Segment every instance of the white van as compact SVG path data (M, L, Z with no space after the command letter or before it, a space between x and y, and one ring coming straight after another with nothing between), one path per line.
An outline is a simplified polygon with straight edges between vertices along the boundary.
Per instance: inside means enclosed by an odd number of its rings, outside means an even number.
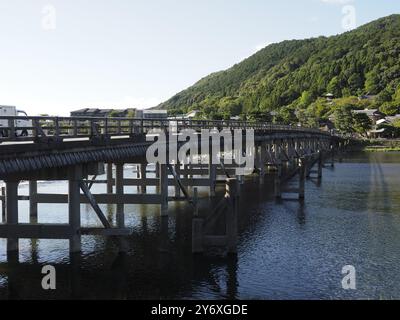
M16 110L18 109L14 106L4 106L0 105L0 137L7 137L9 134L9 130L2 128L7 128L8 126L8 120L6 119L1 119L2 116L9 116L28 117L26 112L21 110ZM31 132L31 130L26 129L22 129L25 127L27 128L32 127L32 121L28 119L17 119L19 120L15 120L15 127L19 128L16 132L16 136L28 136Z

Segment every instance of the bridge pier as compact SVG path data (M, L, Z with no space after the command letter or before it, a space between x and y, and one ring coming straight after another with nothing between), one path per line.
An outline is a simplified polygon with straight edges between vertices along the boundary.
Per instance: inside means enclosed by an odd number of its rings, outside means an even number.
M12 227L18 225L19 221L18 220L18 189L19 181L5 181L6 185L5 200L6 221L6 225ZM14 251L18 252L19 248L19 239L10 237L7 240L7 252L11 252Z
M33 223L37 222L38 216L38 205L36 197L37 197L37 181L35 180L31 180L33 181L29 181L29 206L30 222Z
M299 158L299 198L300 200L304 200L305 198L305 187L306 169L306 159L304 158Z
M212 246L225 247L228 254L237 254L238 228L238 203L239 185L237 179L226 179L226 192L224 197L210 215L206 217L200 217L195 215L192 220L192 253L197 254L203 253L206 246ZM223 235L215 235L209 234L208 229L215 227L215 224L218 218L224 211L226 212L225 219L225 225L224 227L225 231Z
M179 185L177 181L175 181L175 196L178 200L181 196L181 190ZM180 167L179 163L174 165L175 171L176 173L179 178L181 178Z
M6 219L6 211L5 200L5 196L6 192L5 191L5 187L1 187L0 190L0 194L2 199L1 200L2 219L2 223L4 223Z
M213 159L211 151L210 150L209 159L209 175L208 173L209 183L210 187L209 188L210 197L215 197L216 193L216 188L217 170L217 165L215 164L213 164Z
M324 151L320 150L318 152L318 180L321 180L322 178L323 161L323 152Z
M141 191L142 194L146 194L147 190L146 184L145 183L147 176L147 162L142 162L140 165L140 178L143 183L142 183L140 187ZM157 179L159 177L159 167L156 165L157 170L156 175ZM158 177L157 176L158 173Z
M122 163L117 163L116 166L116 194L118 198L116 216L116 220L118 228L123 228L125 227L124 206L124 202L122 201L121 200L124 194L124 164Z
M158 164L159 168L160 178L160 184L161 204L161 216L168 216L168 181L169 177L168 176L167 165L165 164Z
M266 154L267 150L266 143L264 142L262 142L258 149L259 149L257 155L258 155L259 177L259 181L261 185L263 185L265 181L265 177L266 171L265 173L266 159Z
M113 164L111 163L107 163L107 194L112 194L113 192L114 181L113 178Z
M79 180L81 179L75 176L70 179L68 183L69 184L68 199L69 224L71 231L71 236L69 240L70 246L70 253L76 253L81 252L81 237L80 233L81 223L80 198L80 191Z

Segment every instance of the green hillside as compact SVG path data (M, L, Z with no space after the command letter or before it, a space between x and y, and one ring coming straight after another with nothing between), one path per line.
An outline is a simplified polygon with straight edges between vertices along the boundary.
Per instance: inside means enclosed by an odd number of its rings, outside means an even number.
M273 110L278 121L291 123L299 121L314 125L318 120L325 119L334 111L332 105L342 106L350 102L355 108L380 107L389 114L397 113L400 99L400 15L392 15L362 26L357 29L337 36L287 41L270 45L230 69L212 74L158 106L168 108L172 114L181 113L196 109L201 111L201 117L218 119L239 115L244 118L267 119ZM377 95L376 99L360 102L354 98L364 94ZM329 92L335 95L337 103L326 103L326 99L320 98Z

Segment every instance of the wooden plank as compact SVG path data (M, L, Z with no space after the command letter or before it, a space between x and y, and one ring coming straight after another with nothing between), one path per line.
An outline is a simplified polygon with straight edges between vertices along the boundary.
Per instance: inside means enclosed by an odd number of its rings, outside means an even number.
M115 204L119 203L130 204L161 204L161 195L157 194L125 194L121 195L111 194L94 194L93 196L98 204ZM68 203L68 195L62 194L47 194L41 193L37 195L37 199L38 203L45 203L49 204L56 203ZM88 200L84 195L80 195L80 203L90 204Z
M19 239L69 239L73 235L73 231L70 225L66 224L20 224L16 225L0 224L0 238L11 238L11 237Z
M130 236L132 233L132 229L126 228L111 228L107 229L101 228L87 228L85 227L80 229L80 233L83 235L90 235L111 236Z
M180 178L175 171L171 164L167 164L169 170L172 174L173 175L175 180L178 184L179 187L183 193L187 201L193 206L194 206L193 200L191 198L188 192L184 186L183 185Z
M97 203L96 200L90 191L89 187L82 181L80 181L80 187L87 199L97 215L101 222L105 228L111 228L111 225L107 218L106 218L104 214Z

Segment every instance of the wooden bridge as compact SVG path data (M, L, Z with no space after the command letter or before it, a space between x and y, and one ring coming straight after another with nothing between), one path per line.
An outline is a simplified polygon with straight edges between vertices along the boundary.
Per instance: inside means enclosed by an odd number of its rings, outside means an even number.
M227 163L223 156L218 164L212 163L210 153L201 155L209 158L208 163L193 163L174 161L163 163L147 163L146 152L153 142L146 141L146 135L156 132L178 135L183 129L191 129L197 133L200 142L202 130L226 131L243 130L240 139L244 138L247 130L254 130L254 146L238 156L251 155L255 160L253 173L259 176L260 183L264 183L267 170L274 172L275 196L280 199L289 193L295 194L300 200L305 197L304 180L312 174L321 179L324 160L333 161L334 152L345 143L342 139L315 129L242 121L173 120L112 118L29 117L0 117L1 122L9 125L0 127L0 180L4 181L0 198L2 205L2 223L0 227L0 238L7 238L7 252L18 252L18 240L23 238L34 239L69 239L71 252L81 251L81 235L98 235L121 237L129 235L130 231L125 225L124 204L160 204L160 215L168 217L168 201L187 200L193 208L193 252L202 252L207 245L223 245L232 253L236 252L237 226L237 201L239 187L244 181L244 174L237 174L237 166ZM37 224L38 203L68 203L69 224ZM215 196L215 190L218 183L226 184L227 193L209 216L197 211L197 187L208 187L211 198ZM68 182L68 194L48 194L38 193L37 181L64 180ZM88 228L81 225L81 206L82 202L90 204L102 224L102 228ZM213 235L209 226L221 212L227 212L225 235ZM30 224L18 223L18 200L29 201ZM116 204L116 225L111 225L98 204ZM284 180L299 175L299 188L284 190ZM137 178L124 178L124 167L127 163L136 166ZM20 181L29 181L29 196L22 196L17 193ZM104 184L106 192L101 194L93 194L91 190L94 184ZM15 126L18 119L28 120L31 126L22 128ZM136 186L140 192L136 194L126 192L125 186ZM149 186L156 186L157 193L148 193ZM218 143L224 154L224 143L212 141ZM317 170L311 170L315 164L319 164ZM106 174L105 180L97 178ZM240 152L232 148L231 153Z

